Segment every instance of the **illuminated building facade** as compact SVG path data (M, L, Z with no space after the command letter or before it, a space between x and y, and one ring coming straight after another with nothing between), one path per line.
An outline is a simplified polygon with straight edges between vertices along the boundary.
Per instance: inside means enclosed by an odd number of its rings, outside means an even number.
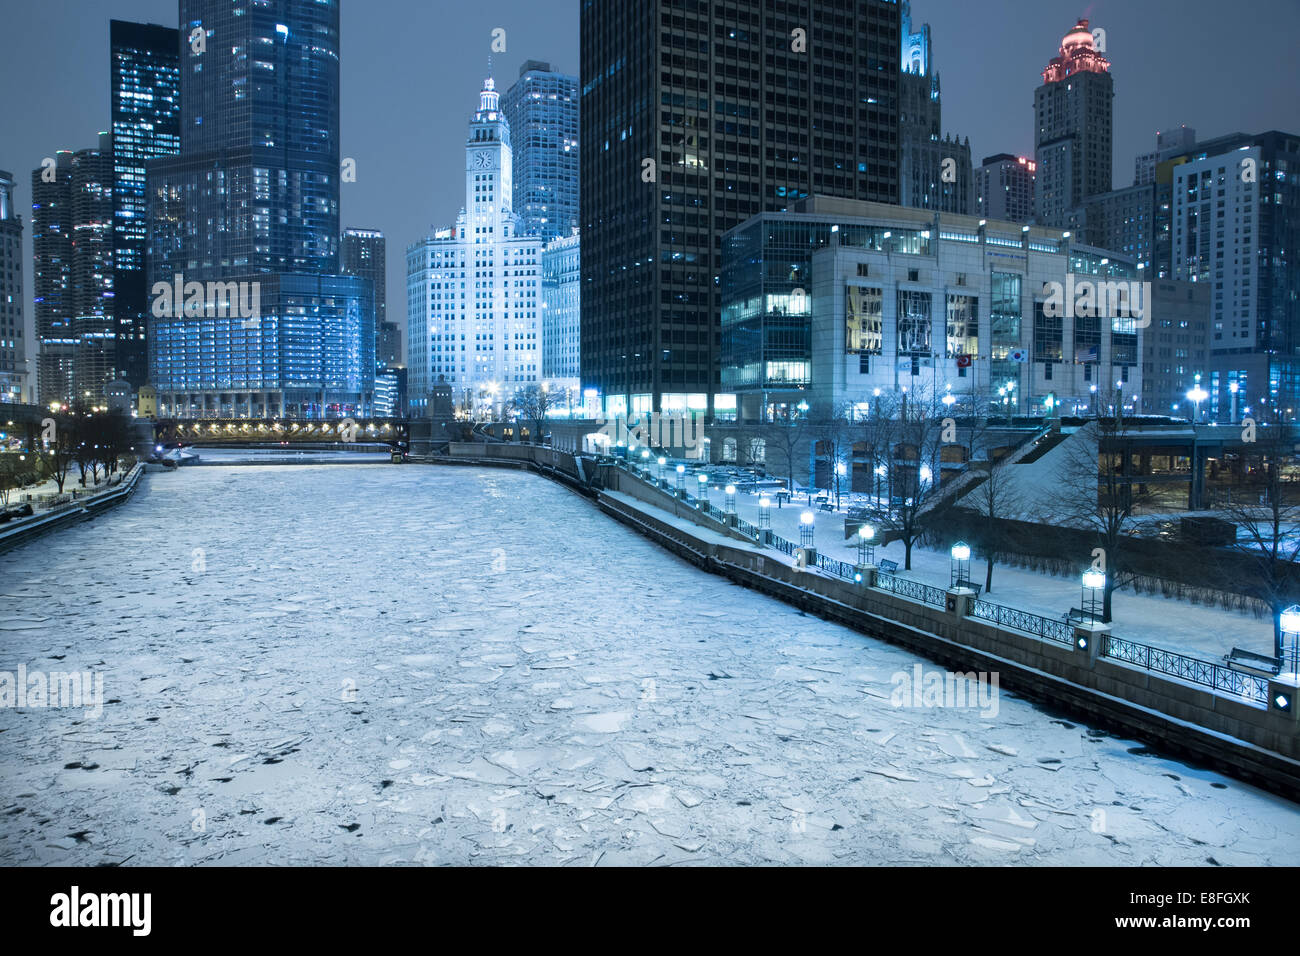
M1109 62L1098 49L1087 19L1082 19L1063 37L1059 53L1042 73L1043 84L1035 91L1036 146L1035 213L1038 224L1068 229L1071 211L1080 208L1088 197L1112 190L1112 110L1114 91Z

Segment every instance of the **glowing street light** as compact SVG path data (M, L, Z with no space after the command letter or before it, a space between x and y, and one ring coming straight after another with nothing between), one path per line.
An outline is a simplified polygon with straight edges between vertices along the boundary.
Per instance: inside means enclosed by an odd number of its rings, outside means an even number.
M964 588L969 586L969 562L971 554L971 549L966 543L959 541L952 546L950 553L952 561L952 586L956 588Z
M728 514L736 514L736 488L734 484L728 484L724 489L724 511Z
M666 457L661 456L657 459L658 471L658 478L661 483L663 482L664 474L664 468L667 463Z
M708 495L708 476L702 473L697 476L699 487L699 495L703 506L707 505L709 500Z
M800 519L800 542L802 547L806 548L810 548L814 547L815 541L815 515L811 510L802 512Z
M770 529L771 525L770 511L771 503L771 499L767 497L761 497L759 503L759 529Z
M1282 611L1280 616L1281 646L1277 648L1277 657L1281 660L1286 652L1286 639L1289 635L1291 641L1291 657L1289 674L1293 681L1300 681L1300 605L1293 605Z
M872 526L864 524L859 527L858 534L858 545L859 553L858 564L864 566L874 564L874 546L875 530Z
M680 464L676 466L676 476L677 474L676 486L678 491L685 491L685 475L686 469L684 465Z
M1194 403L1194 422L1199 422L1199 409L1200 403L1206 400L1209 396L1207 392L1199 385L1199 374L1197 382L1192 389L1187 392L1186 398Z
M1080 608L1095 621L1101 620L1102 615L1104 589L1106 585L1106 577L1104 573L1096 569L1089 569L1082 574L1082 581L1083 595Z

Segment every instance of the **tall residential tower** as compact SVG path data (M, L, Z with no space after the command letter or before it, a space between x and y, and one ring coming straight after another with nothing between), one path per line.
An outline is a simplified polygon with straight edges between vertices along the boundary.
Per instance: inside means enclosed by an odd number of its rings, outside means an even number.
M1112 103L1114 94L1109 62L1098 49L1087 19L1081 19L1063 38L1059 52L1042 73L1043 84L1035 91L1036 147L1035 214L1040 225L1069 228L1071 211L1082 207L1088 197L1112 190Z

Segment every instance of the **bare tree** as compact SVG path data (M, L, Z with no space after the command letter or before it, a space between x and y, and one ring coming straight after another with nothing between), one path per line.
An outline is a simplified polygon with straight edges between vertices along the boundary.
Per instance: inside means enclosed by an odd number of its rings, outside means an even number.
M884 420L878 438L884 442L888 459L888 501L875 508L877 521L905 545L905 569L911 570L912 550L927 531L941 520L941 510L929 507L940 493L941 459L947 409L934 396L920 392L910 395L904 393L895 416Z
M852 456L852 445L858 429L849 420L851 406L848 402L815 410L812 422L812 436L815 443L814 452L817 458L826 460L828 467L828 486L835 489L837 509L841 492L840 467L847 468Z
M788 410L786 420L776 424L771 431L772 441L786 462L789 490L793 494L795 487L795 461L800 448L806 440L809 430L809 421L806 416L791 417Z
M1113 593L1138 576L1132 565L1130 542L1141 530L1137 519L1143 507L1151 505L1153 499L1134 467L1138 439L1128 423L1117 417L1097 419L1076 434L1068 445L1059 488L1050 489L1050 501L1043 520L1059 522L1062 517L1068 523L1091 531L1101 555L1094 551L1094 561L1105 573L1102 621L1112 621Z
M1260 459L1260 467L1251 480L1233 496L1236 501L1221 508L1220 516L1235 525L1238 533L1232 551L1246 557L1255 573L1247 586L1254 596L1266 602L1272 612L1275 654L1280 660L1284 649L1279 614L1297 598L1297 564L1300 559L1300 486L1287 476L1288 467L1294 465L1294 441L1285 425L1273 423L1253 425L1255 440L1252 444Z
M515 416L516 420L528 423L530 427L531 440L539 445L544 439L546 422L554 403L553 398L548 387L543 385L530 385L518 391L508 403L507 410Z
M973 543L977 554L986 561L985 593L992 591L994 567L1008 550L1011 542L1007 529L1007 520L1023 516L1025 500L1010 470L1014 465L989 460L978 463L984 473L972 490L961 499L962 506L971 508L975 512L976 518Z
M47 420L50 424L48 431L43 428L40 437L31 444L40 463L42 472L55 481L59 494L63 493L66 481L76 457L77 447L77 429L75 419L68 415L59 415Z

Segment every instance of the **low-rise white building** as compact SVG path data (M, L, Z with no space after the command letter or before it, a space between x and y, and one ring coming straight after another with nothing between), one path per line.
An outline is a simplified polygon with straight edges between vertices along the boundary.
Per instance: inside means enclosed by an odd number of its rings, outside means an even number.
M865 410L883 393L951 395L954 414L1085 414L1121 403L1126 411L1141 410L1141 356L1143 329L1150 321L1150 297L1136 265L1120 256L1073 242L1069 232L857 201L814 197L787 213L765 213L736 228L723 240L723 388L736 393L741 420L780 420L800 403Z

